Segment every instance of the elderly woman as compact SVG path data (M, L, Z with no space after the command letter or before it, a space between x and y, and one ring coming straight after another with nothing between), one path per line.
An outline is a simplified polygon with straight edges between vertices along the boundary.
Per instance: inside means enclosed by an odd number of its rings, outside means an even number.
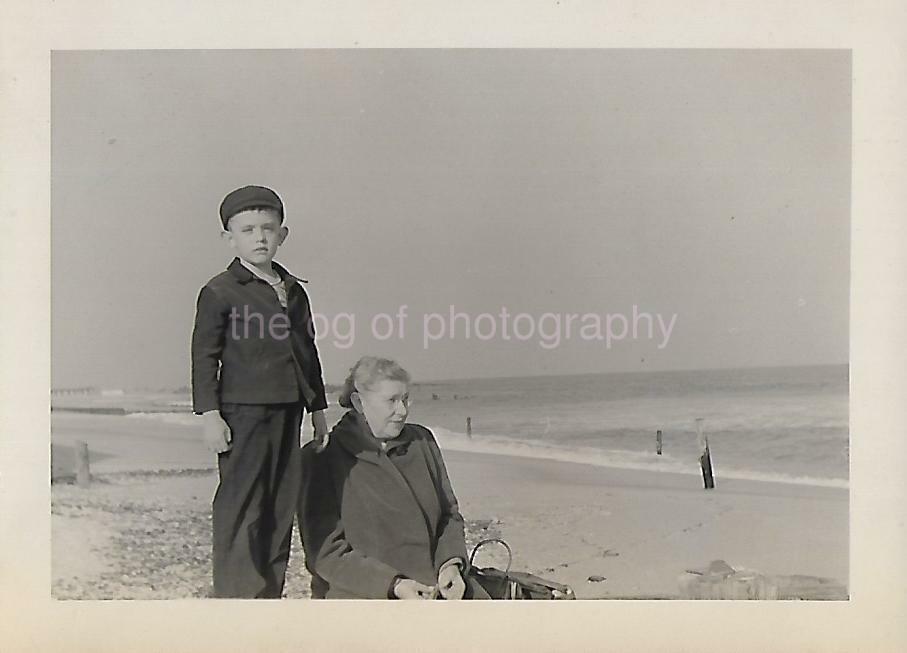
M315 442L304 447L303 460L305 479L300 505L300 520L307 565L313 576L313 596L319 598L429 599L489 598L477 583L465 581L462 574L466 561L463 521L437 443L428 428L406 422L409 409L409 374L392 360L365 356L353 366L340 397L340 405L350 409L332 429L325 451L316 454Z

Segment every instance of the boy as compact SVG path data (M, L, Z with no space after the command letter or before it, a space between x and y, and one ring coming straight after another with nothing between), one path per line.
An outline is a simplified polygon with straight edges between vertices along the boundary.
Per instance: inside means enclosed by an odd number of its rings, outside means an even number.
M328 431L323 411L327 406L308 297L298 280L272 259L287 236L282 202L273 190L259 186L245 186L226 195L219 209L224 238L238 255L225 271L214 277L200 290L192 339L192 389L194 413L203 415L205 443L217 455L220 481L213 500L213 584L215 597L256 598L281 598L289 555L292 526L300 489L299 436L304 409L310 412L316 440L323 445Z

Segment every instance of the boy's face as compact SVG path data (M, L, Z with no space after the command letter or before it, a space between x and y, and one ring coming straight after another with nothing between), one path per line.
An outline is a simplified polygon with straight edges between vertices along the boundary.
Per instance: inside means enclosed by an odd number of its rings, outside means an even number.
M283 243L288 234L288 228L281 226L279 216L276 212L269 210L250 209L239 213L230 218L224 236L240 258L254 265L269 265L273 259L279 246Z

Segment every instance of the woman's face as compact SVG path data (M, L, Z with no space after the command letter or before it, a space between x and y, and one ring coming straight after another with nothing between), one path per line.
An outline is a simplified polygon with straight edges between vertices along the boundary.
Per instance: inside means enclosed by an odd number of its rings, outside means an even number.
M409 397L407 384L395 380L383 379L367 390L359 391L360 403L357 407L364 416L374 436L380 439L392 439L399 435L405 423L409 408Z

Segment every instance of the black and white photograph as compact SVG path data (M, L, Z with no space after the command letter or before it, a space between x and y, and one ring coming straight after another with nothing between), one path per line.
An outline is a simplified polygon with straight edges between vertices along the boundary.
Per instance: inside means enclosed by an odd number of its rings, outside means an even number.
M409 0L245 3L11 2L0 8L0 302L5 320L0 352L0 649L6 651L567 651L799 651L896 653L907 643L905 479L905 204L906 8L896 2L664 3L653 0L423 3Z
M848 599L848 351L851 53L841 50L366 50L54 52L52 63L52 591L56 599L343 598Z

